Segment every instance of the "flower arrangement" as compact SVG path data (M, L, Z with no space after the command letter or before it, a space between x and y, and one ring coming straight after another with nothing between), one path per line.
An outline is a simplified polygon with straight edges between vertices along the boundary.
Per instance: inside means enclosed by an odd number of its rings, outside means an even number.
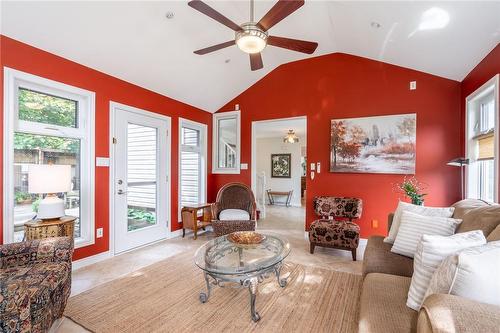
M420 193L427 188L426 184L419 182L414 176L410 178L404 178L403 182L396 184L395 187L396 192L406 195L410 199L412 204L419 205L424 205L424 197L428 193Z

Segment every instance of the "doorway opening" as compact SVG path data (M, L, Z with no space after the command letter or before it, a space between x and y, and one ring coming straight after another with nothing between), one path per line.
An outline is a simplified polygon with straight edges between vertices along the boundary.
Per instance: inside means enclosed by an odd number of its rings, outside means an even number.
M307 117L300 117L276 119L261 121L253 121L252 126L252 189L256 195L257 207L260 217L258 224L260 230L267 229L288 234L291 230L303 234L305 226L306 171L307 159L306 152L307 140Z

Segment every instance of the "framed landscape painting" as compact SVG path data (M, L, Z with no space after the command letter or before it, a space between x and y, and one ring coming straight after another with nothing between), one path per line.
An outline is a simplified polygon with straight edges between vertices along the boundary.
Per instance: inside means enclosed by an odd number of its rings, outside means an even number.
M271 178L291 178L291 154L271 154Z
M330 155L330 172L367 173L408 174L415 174L416 136L416 114L403 114L397 115L342 119L335 119L331 121Z

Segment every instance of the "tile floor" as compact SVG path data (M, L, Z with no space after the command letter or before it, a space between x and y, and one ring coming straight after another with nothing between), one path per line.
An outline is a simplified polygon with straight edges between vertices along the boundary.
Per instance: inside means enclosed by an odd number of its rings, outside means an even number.
M159 261L183 252L190 251L194 252L201 244L214 237L212 231L208 230L204 233L199 235L197 240L193 240L192 233L187 233L184 239L180 237L163 241L84 267L73 272L72 296L117 278ZM361 262L364 246L363 241L358 250L358 261L353 263L350 252L332 249L316 247L314 255L309 254L309 244L304 231L305 209L297 207L268 206L266 218L258 222L257 229L266 232L271 232L285 237L290 241L292 250L288 260L305 265L311 265L341 271L361 274ZM53 325L52 333L71 332L88 332L83 328L66 317Z

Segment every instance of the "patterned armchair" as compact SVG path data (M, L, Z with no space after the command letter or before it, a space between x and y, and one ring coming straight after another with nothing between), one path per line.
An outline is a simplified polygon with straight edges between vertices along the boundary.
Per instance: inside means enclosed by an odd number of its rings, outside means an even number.
M351 251L353 260L356 261L356 252L359 242L359 226L351 221L360 217L362 212L362 200L357 198L320 196L314 198L313 203L315 212L320 218L312 223L309 230L310 252L312 255L316 246L326 247L347 250Z
M256 204L254 195L251 189L246 185L242 183L228 183L221 188L217 195L216 201L212 206L212 226L216 235L219 236L231 233L237 231L251 231L255 230L256 218ZM239 212L243 212L246 217L238 217Z
M62 316L71 290L71 260L73 252L73 239L65 237L41 239L4 245L0 246L0 332L45 332L49 330L55 320Z

